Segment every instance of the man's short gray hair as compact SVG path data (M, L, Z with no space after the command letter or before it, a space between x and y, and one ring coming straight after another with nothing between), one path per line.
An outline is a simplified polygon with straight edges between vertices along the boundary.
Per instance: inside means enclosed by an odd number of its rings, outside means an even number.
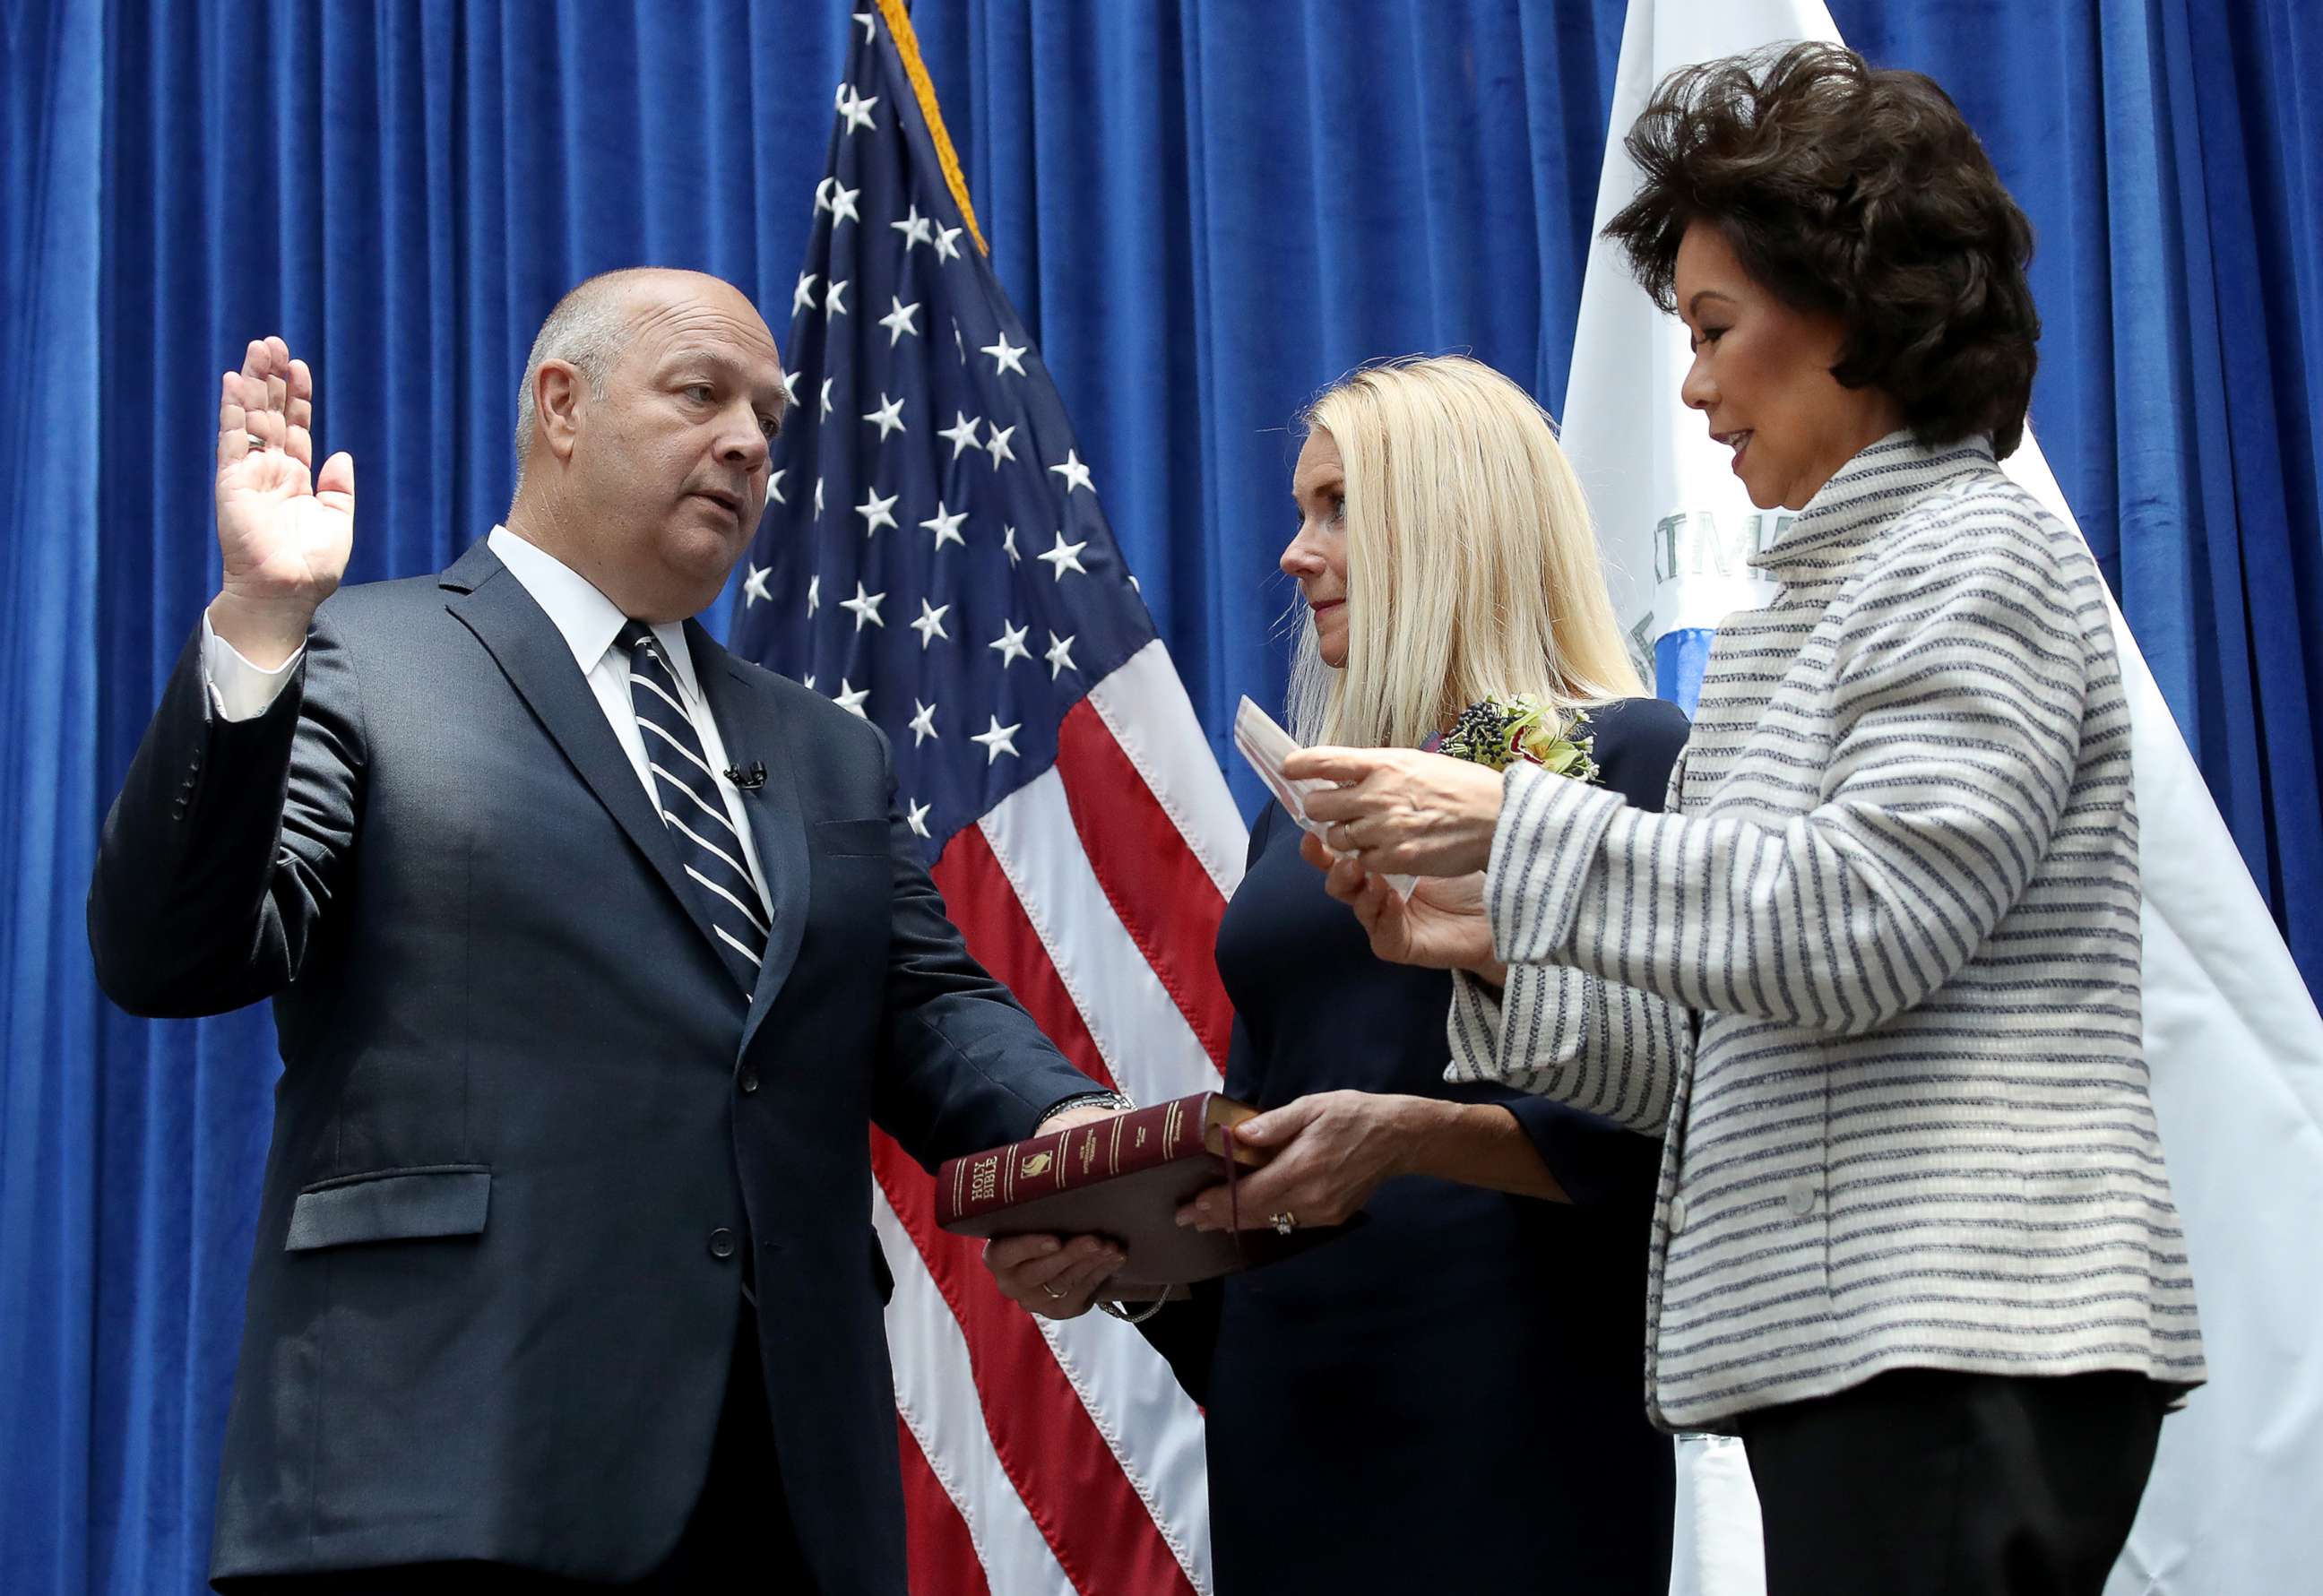
M518 484L520 488L537 423L536 399L537 379L543 362L554 359L572 364L587 383L592 399L602 397L607 380L626 345L633 318L622 290L635 279L651 272L651 268L628 268L602 273L581 282L562 298L543 322L531 346L520 386L515 436Z

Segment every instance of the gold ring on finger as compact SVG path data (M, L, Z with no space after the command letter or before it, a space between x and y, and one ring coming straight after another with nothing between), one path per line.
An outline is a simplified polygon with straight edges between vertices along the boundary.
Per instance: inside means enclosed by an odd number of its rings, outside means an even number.
M1048 1298L1053 1300L1060 1301L1064 1299L1065 1294L1058 1290L1051 1285L1043 1282L1042 1289Z

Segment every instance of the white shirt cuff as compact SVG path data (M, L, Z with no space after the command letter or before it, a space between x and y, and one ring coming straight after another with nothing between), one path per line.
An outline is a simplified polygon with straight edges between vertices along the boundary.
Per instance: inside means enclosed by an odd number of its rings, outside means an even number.
M303 647L271 672L254 665L213 630L206 610L203 619L203 656L206 678L215 712L222 721L237 722L256 719L270 708L303 656Z

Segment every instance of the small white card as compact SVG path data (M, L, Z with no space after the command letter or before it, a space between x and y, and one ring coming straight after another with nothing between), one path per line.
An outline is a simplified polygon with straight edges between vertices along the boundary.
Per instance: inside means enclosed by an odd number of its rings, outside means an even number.
M1249 697L1242 698L1232 728L1235 744L1292 819L1305 830L1323 839L1327 848L1327 824L1308 818L1304 803L1304 793L1332 784L1319 781L1294 782L1283 773L1284 761L1302 747ZM1403 897L1409 899L1416 885L1416 876L1382 873L1383 878Z

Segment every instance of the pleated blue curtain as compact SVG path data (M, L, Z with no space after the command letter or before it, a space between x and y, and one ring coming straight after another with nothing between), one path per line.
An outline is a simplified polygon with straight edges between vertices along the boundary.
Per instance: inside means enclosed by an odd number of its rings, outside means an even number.
M784 323L828 142L850 2L281 0L155 6L126 0L0 0L5 298L0 301L0 546L8 626L0 641L0 946L7 1053L0 1096L0 1591L176 1591L199 1588L276 1060L263 1011L191 1024L129 1021L94 993L80 920L96 825L217 571L207 492L216 379L252 335L280 331L316 365L322 444L358 458L357 580L436 570L498 517L511 484L512 395L531 332L559 291L589 271L645 261L698 267L742 283ZM1350 0L1089 5L1079 0L924 0L917 27L1001 275L1043 346L1127 555L1218 748L1237 697L1279 698L1292 415L1318 386L1366 357L1466 348L1560 406L1624 6L1617 0ZM2323 968L2314 711L2323 647L2315 463L2323 386L2323 241L2318 234L2323 16L2292 0L1832 1L1841 32L1877 60L1927 69L1959 97L2039 230L2034 283L2047 324L2034 422L2245 851L2312 980Z

